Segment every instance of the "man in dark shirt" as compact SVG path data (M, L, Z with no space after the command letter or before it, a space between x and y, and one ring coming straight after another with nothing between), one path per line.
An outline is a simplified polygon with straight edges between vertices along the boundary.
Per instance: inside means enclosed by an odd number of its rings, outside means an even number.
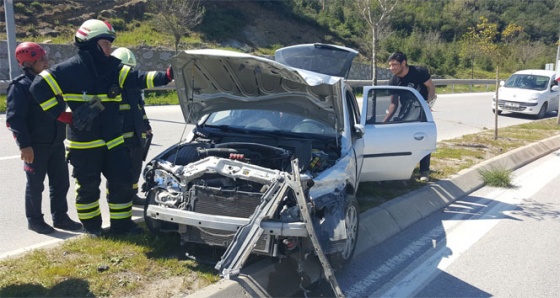
M408 65L406 55L401 52L395 52L388 59L389 66L393 76L389 81L389 85L398 86L410 87L418 91L429 104L434 102L437 97L435 91L435 86L427 69L419 66ZM430 163L431 154L427 154L420 162L420 181L424 182L429 181ZM397 97L395 95L392 99L388 109L388 112L384 120L385 121L391 118L397 109L399 104Z

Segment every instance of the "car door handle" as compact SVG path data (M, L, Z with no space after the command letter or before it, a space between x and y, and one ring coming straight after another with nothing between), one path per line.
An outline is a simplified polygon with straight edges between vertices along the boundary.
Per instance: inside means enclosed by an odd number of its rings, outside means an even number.
M425 134L423 133L416 133L414 136L415 140L421 141L422 140L425 138Z

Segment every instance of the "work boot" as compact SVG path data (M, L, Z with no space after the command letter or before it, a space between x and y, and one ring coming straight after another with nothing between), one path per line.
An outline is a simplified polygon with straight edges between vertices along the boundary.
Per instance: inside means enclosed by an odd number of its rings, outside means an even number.
M87 237L94 238L99 238L103 236L103 231L100 227L99 229L85 229L85 234Z
M144 198L139 197L138 194L135 194L133 197L133 205L135 205L144 206L145 204L146 199Z
M36 232L40 234L50 234L56 231L55 230L52 226L51 226L46 223L42 220L38 220L36 221L29 221L28 224L28 229Z
M140 234L144 232L144 230L133 221L130 219L126 220L118 220L123 222L114 223L113 221L112 221L110 229L110 233L114 235L136 235Z
M53 226L56 228L69 231L77 231L82 230L82 224L78 222L76 222L71 219L65 214L62 218L54 220L53 221Z
M85 235L91 238L98 238L103 236L103 231L102 226L101 228L102 223L100 219L96 219L94 220L86 220L81 223L83 223L83 227L85 231Z

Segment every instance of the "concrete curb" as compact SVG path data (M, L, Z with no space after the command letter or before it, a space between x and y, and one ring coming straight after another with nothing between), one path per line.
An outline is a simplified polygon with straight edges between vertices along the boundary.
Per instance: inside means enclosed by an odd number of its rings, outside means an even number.
M560 149L560 134L511 151L461 171L448 179L438 181L394 199L380 206L361 213L359 237L355 253L357 255L384 241L434 212L441 209L458 199L480 188L484 185L479 173L480 170L487 170L495 168L517 169L554 151ZM270 274L280 274L284 270L296 270L290 267L294 264L274 263L268 259L243 269L240 276L231 280L224 280L200 290L188 297L271 297L290 296L299 290L299 281L289 282L283 279L281 289L270 284ZM297 276L296 271L287 271L285 276ZM321 278L319 274L313 278Z

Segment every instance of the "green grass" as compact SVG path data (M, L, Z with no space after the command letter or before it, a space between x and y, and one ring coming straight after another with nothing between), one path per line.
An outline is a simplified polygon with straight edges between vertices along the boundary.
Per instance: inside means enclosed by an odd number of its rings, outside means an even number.
M6 112L7 98L7 96L3 94L0 94L0 113L2 113Z
M512 187L511 180L512 170L505 168L493 168L486 170L479 170L479 174L481 175L482 179L486 185L496 187L508 188Z
M436 93L440 94L459 93L482 92L495 92L496 88L495 89L495 84L489 85L478 85L480 84L470 85L456 84L454 85L446 85L436 86Z
M176 91L145 91L145 95L144 97L146 105L150 106L153 105L172 105L179 104L178 96Z
M443 179L466 168L485 160L531 143L557 135L559 126L556 123L556 117L527 123L498 129L498 138L494 140L494 129L488 129L478 133L466 135L458 138L442 141L437 144L436 152L432 153L431 164L433 178L438 179Z
M62 245L51 249L39 249L26 254L25 257L11 258L0 262L0 297L24 296L29 297L110 297L133 296L137 293L145 292L153 283L161 283L165 285L166 280L172 280L180 286L178 290L175 285L167 290L165 286L153 296L162 297L172 296L171 288L187 294L221 279L213 268L185 258L179 244L178 236L166 235L155 238L149 235L139 235L120 238L109 238L94 239L86 237L80 237L65 241Z

